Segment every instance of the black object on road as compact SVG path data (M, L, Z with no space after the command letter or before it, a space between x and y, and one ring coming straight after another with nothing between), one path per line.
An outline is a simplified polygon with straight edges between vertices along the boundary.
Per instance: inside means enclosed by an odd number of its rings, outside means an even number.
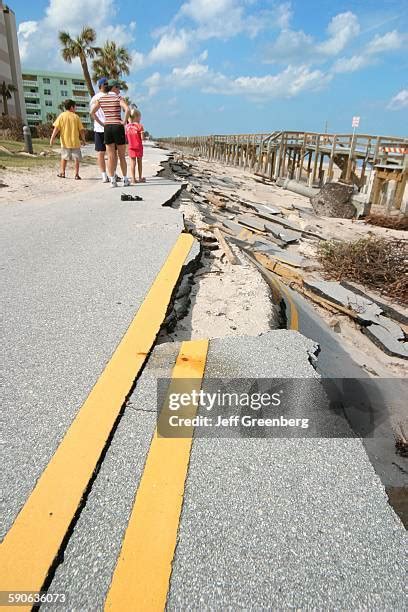
M121 194L121 200L124 201L142 201L143 199L141 196L129 194Z

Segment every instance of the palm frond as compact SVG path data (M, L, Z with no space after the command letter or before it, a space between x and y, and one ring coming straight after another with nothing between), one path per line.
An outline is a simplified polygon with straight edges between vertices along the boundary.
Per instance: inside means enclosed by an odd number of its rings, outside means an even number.
M81 31L80 36L79 34L78 40L80 40L87 44L88 46L96 40L96 33L94 29L89 26L84 26Z
M65 48L63 49L62 50L62 58L68 63L72 63L73 59L75 59L76 55L74 54L73 53L71 48Z
M72 41L72 39L69 33L65 31L60 31L58 37L61 44L65 46Z

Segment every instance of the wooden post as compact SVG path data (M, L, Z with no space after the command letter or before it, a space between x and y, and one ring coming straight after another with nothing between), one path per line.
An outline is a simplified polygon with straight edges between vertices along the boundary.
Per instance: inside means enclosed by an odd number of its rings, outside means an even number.
M323 183L324 173L323 168L324 156L324 152L320 153L319 176L318 174L319 182L319 186L321 187Z
M281 135L279 147L277 148L276 155L274 174L273 176L275 180L279 178L281 159L283 143L283 131Z
M285 134L283 146L283 151L282 155L281 166L280 174L283 178L285 175L286 162L287 146L287 142L288 136L286 132Z
M303 163L305 155L306 146L307 138L307 133L305 133L304 132L302 145L299 154L298 167L296 175L296 180L300 182L302 178L303 170Z
M336 149L337 135L334 135L333 140L330 156L329 165L327 175L327 181L329 182L333 180L334 171L333 173L334 158L336 153Z
M393 179L386 182L385 202L386 214L390 213L394 203L394 199L396 191L397 185L397 181Z
M351 180L352 167L353 157L356 145L357 139L356 135L355 134L355 130L353 130L353 134L351 138L349 153L347 164L347 167L345 177L345 182L349 183L353 182Z
M316 138L316 143L315 147L314 156L313 171L309 177L309 185L311 188L314 184L316 179L318 166L318 159L320 144L320 133Z

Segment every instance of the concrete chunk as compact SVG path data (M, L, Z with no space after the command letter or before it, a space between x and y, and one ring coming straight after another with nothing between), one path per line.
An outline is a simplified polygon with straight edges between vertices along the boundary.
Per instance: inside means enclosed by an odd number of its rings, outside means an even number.
M335 303L353 311L361 322L378 322L377 317L382 314L382 310L373 302L361 296L357 295L351 291L343 287L338 282L325 281L309 280L305 282L305 286L316 294L328 299Z
M354 312L358 321L360 321L364 326L362 330L373 342L388 354L397 356L403 358L408 358L408 345L403 342L405 336L403 331L398 324L383 315L382 309L375 303L360 295L358 295L335 282L323 281L304 281L304 285L316 294L326 298L335 303L343 306Z
M389 355L395 356L404 359L408 359L408 344L404 342L401 342L383 326L375 324L371 324L370 326L364 327L362 331L366 335L378 346L386 353Z
M237 223L236 222L225 219L226 220L222 219L222 224L227 228L231 230L237 235L239 235L245 228Z
M319 192L309 199L316 214L322 216L342 218L353 218L356 213L355 207L353 205L350 200L353 193L353 188L352 186L341 183L330 182L325 184Z
M238 215L236 219L236 221L250 228L257 229L255 230L261 231L265 231L265 222L254 217L250 215Z
M299 235L284 228L278 224L269 222L265 222L265 227L266 231L270 232L274 237L278 238L286 243L291 243L299 241Z

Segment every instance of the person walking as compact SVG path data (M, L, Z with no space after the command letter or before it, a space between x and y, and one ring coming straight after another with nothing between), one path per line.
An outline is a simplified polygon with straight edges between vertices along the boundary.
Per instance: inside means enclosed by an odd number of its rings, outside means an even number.
M65 172L68 160L74 160L75 166L75 180L81 180L79 173L80 161L82 160L81 145L85 146L85 129L79 117L75 112L76 106L73 100L69 99L64 102L64 106L66 110L59 115L53 124L54 128L50 140L50 146L52 147L58 134L60 135L61 149L61 156L60 171L57 176L60 178L66 178Z
M116 171L117 157L118 155L123 177L123 186L129 186L130 182L127 176L126 147L125 126L127 122L129 111L128 106L120 95L120 83L116 80L112 79L107 82L108 91L97 94L97 98L91 110L91 117L104 128L104 143L106 147L108 158L108 177L112 187L117 187ZM101 120L96 113L101 109L103 111L105 119ZM121 111L123 110L125 114L124 120L121 119Z
M142 172L143 150L144 128L140 122L141 120L141 113L135 105L130 105L129 118L129 122L125 127L125 131L128 143L128 152L130 160L131 174L132 181L135 183L137 182L135 174L136 172L136 161L137 163L139 180L137 181L140 183L146 182Z
M95 120L94 123L95 145L95 149L97 156L98 165L102 176L102 181L107 184L109 181L106 170L106 164L105 159L106 147L104 141L104 129L102 125ZM90 113L97 99L108 92L108 79L105 77L101 77L97 82L99 92L90 100ZM102 109L100 109L96 112L98 117L102 123L105 121L105 116Z

